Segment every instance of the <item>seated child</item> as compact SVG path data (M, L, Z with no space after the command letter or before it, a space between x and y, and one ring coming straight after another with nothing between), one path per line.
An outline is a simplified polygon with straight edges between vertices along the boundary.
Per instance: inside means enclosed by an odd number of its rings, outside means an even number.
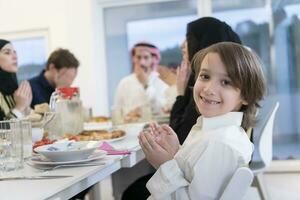
M221 42L213 45L198 52L193 58L192 65L196 72L196 82L193 90L195 102L198 110L201 114L196 123L191 130L187 138L181 147L175 132L169 126L165 125L160 126L156 124L151 124L151 128L141 133L139 137L139 141L147 159L157 170L156 172L148 182L147 187L151 195L148 199L178 199L182 200L189 199L201 200L214 199L219 199L224 189L232 176L237 169L242 166L247 165L250 160L253 149L253 145L247 136L245 130L254 125L258 102L263 98L265 90L265 81L258 57L241 45L229 42Z

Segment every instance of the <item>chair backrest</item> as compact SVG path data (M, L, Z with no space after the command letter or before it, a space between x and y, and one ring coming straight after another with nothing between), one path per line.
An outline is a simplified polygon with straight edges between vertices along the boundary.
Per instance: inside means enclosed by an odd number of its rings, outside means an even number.
M220 200L242 200L245 195L250 187L251 184L254 176L252 171L247 167L241 167L239 168L238 168L230 180L222 194L220 198Z
M279 102L276 102L270 105L267 111L263 109L264 113L260 111L258 124L253 128L253 141L255 148L254 155L258 156L260 161L263 162L264 166L269 166L272 160L273 154L273 131L275 116L277 111L279 107ZM252 160L258 159L254 157L254 159Z
M259 143L259 147L260 153L262 160L265 164L267 166L271 163L273 155L273 131L275 116L277 111L279 107L279 103L277 101L266 124L261 135L261 138Z

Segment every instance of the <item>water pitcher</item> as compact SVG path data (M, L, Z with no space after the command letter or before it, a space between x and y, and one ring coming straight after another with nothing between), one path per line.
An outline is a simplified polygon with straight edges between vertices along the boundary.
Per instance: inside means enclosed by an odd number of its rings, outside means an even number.
M66 134L70 134L74 135L80 133L83 129L83 125L84 119L83 112L82 103L80 99L79 88L75 87L65 87L63 88L57 88L55 92L51 95L50 102L50 107L51 111L56 113L59 120L56 120L56 123L52 125L56 126L58 127L52 127L58 132L54 133L58 136L62 136Z

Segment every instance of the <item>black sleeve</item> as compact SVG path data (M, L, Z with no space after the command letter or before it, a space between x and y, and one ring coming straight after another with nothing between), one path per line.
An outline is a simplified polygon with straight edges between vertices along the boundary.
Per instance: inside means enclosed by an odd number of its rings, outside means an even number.
M170 125L175 132L176 132L177 128L180 124L179 124L182 119L185 112L186 108L189 103L192 93L192 89L189 87L187 87L183 96L181 95L177 96L176 99L176 100L172 107L170 115Z
M172 121L170 119L170 125L172 128L176 133L181 144L183 143L190 131L192 127L196 122L198 117L199 117L199 114L196 109L193 99L191 98L189 103L185 106L184 112L183 114Z
M5 115L1 108L0 109L0 121L4 120L5 119Z
M184 96L178 96L172 108L170 116L170 124L171 128L175 131L178 136L180 143L182 144L186 138L192 127L196 122L197 119L199 115L196 109L195 102L194 104L193 94L194 76L191 76L189 80L188 86L186 89Z
M178 96L177 95L176 100L172 107L170 115L170 126L174 129L175 129L177 124L181 119L184 113L186 105L187 104L184 96Z

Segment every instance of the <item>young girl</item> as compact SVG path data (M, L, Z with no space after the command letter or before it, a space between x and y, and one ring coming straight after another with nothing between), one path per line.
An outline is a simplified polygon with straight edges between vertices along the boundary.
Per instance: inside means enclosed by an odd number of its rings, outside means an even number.
M157 170L151 179L147 182L147 187L152 195L147 199L178 199L182 200L189 199L204 200L211 199L218 199L235 171L240 167L245 165L250 161L253 148L253 146L245 132L250 127L254 125L258 103L263 97L265 90L265 81L258 57L241 45L229 42L223 42L211 46L198 52L194 57L192 64L196 71L196 82L194 88L194 99L198 110L202 115L198 119L196 123L191 130L184 144L180 147L177 137L173 130L166 125L160 126L152 124L150 130L142 132L139 137L140 144L145 154L147 159Z

